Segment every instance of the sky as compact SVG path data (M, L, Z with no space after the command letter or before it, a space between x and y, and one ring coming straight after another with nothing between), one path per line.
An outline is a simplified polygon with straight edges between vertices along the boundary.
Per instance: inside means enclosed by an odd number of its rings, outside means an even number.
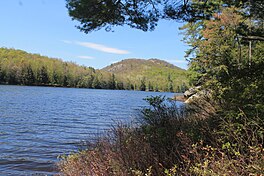
M79 24L77 21L72 21L68 13L65 0L0 0L0 47L19 49L32 53L36 53L53 58L58 58L67 61L71 61L81 65L89 66L100 69L110 64L129 58L134 58L145 59L156 58L161 59L185 69L187 68L187 63L184 57L188 45L181 41L183 37L178 28L184 24L173 21L160 21L155 31L151 32L145 32L135 29L130 28L127 26L113 28L114 32L107 32L103 29L99 31L95 31L88 34L79 31L75 26Z

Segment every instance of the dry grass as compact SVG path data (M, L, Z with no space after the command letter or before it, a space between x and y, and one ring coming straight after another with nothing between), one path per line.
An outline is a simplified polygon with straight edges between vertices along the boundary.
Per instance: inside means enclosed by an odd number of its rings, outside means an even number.
M93 147L90 147L86 150L68 156L62 159L59 164L59 168L64 175L71 176L80 176L84 175L101 176L109 176L113 175L122 176L151 176L162 175L166 176L187 175L198 175L202 176L221 175L252 175L261 176L264 172L264 160L263 137L264 132L263 128L264 124L261 118L254 118L237 126L246 128L238 132L234 124L232 129L229 125L232 122L224 121L215 113L206 111L202 113L202 118L198 118L197 108L191 115L186 109L182 109L172 104L168 107L164 100L158 99L151 99L149 103L151 104L152 108L143 110L143 115L140 127L131 127L120 125L113 129L112 133L108 137L102 138L95 143ZM243 135L243 137L233 140L233 135ZM225 130L228 125L229 131ZM255 137L259 134L260 137Z

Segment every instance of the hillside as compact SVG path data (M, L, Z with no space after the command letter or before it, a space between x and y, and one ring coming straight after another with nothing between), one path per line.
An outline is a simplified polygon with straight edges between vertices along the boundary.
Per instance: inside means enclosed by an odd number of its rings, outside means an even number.
M151 59L147 60L141 59L128 59L109 65L101 70L107 72L114 74L117 78L123 82L129 82L140 90L143 84L145 84L147 90L155 90L166 91L181 92L185 89L187 82L187 75L186 70L182 69L162 60L156 59Z
M65 62L60 59L51 58L37 54L32 54L21 50L2 48L0 48L0 84L26 85L41 86L72 87L104 89L118 89L150 91L172 91L177 92L185 90L186 76L186 71L164 61L153 59L148 60L128 59L112 65L100 70L97 70L91 67L80 66L72 62Z
M92 78L97 74L95 69L88 67L80 66L72 62L65 62L60 59L51 58L37 54L32 54L21 50L2 48L0 48L0 83L3 84L22 85L47 86L70 87L92 87L93 80Z

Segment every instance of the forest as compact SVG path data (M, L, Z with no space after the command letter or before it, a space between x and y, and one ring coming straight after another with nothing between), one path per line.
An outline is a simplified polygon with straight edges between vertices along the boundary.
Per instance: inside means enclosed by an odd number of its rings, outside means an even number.
M38 54L30 54L24 51L4 48L0 48L0 83L3 84L19 85L38 86L70 87L81 88L107 89L128 90L155 91L184 92L187 87L186 74L184 70L174 73L167 72L166 68L158 67L160 73L164 72L164 75L156 79L157 76L150 76L147 74L140 72L141 75L136 79L130 79L124 76L123 71L117 74L106 71L78 65L72 62L65 62L60 59L49 58ZM179 82L174 82L169 78L170 76L178 77ZM134 70L130 70L131 73ZM153 80L157 80L154 83Z

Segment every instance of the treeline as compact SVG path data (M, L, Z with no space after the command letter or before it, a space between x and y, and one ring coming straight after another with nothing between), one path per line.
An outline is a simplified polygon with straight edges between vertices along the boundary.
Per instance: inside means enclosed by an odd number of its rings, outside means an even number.
M132 82L129 80L123 80L114 74L92 68L93 67L80 66L72 62L65 62L59 59L50 58L36 54L30 54L24 51L12 49L0 48L0 84L22 85L37 86L71 87L82 88L108 89L129 90L154 91L173 91L173 89L160 89L158 86L154 87L147 79L143 78L136 82ZM181 92L185 90L186 84L179 86L177 91Z
M150 77L148 76L150 75L142 76L138 76L134 78L128 79L124 74L120 73L116 74L112 73L112 76L117 77L117 80L122 80L117 82L116 88L120 89L120 86L125 85L129 87L125 87L125 89L132 90L149 91L153 91L157 92L161 91L166 92L184 92L188 89L188 85L183 80L181 83L177 83L177 79L176 81L171 78L170 73L166 74L169 76L165 76L160 73L159 72L161 78L155 77L156 76ZM156 81L152 80L155 79L156 79Z
M51 59L47 57L41 56L37 54L29 54L25 52L20 50L0 48L0 83L4 84L23 85L37 85L73 87L89 87L88 82L92 86L93 81L92 77L96 75L96 71L92 68L90 68L79 66L71 62L64 62L58 59Z

